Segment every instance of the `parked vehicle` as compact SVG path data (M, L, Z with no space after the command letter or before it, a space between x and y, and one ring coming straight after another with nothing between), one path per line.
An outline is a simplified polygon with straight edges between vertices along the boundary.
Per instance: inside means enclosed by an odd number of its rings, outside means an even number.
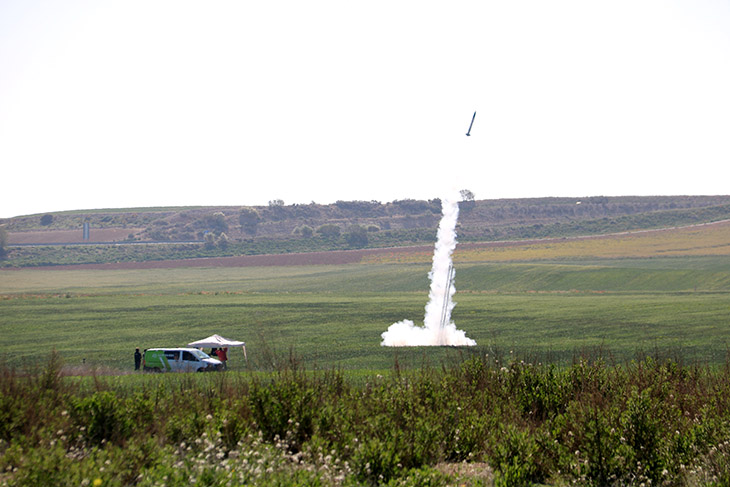
M144 350L143 359L143 370L154 372L198 372L222 370L223 366L222 362L195 348L152 348Z

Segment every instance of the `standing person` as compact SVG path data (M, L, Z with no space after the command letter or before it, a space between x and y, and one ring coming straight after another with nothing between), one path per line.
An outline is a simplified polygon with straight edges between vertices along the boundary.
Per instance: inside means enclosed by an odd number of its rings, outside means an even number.
M223 363L224 369L227 369L227 347L225 348L220 348L217 350L217 354L220 361Z
M140 352L140 349L137 347L135 351L134 356L135 370L139 370L140 368L142 356Z

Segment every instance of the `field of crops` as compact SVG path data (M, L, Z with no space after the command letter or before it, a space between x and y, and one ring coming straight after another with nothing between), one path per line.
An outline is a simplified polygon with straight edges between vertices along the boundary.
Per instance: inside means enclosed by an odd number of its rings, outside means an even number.
M374 294L265 294L245 293L83 296L79 295L11 299L2 302L3 351L6 358L25 363L47 355L54 348L71 364L100 364L130 371L133 347L179 346L214 333L248 342L249 368L268 368L274 355L286 355L290 349L309 367L338 367L360 369L381 369L390 367L397 355L401 361L428 359L432 365L453 354L508 353L569 361L575 352L610 351L618 361L633 358L636 353L660 350L694 361L722 363L728 342L727 311L730 307L730 293L605 293L462 293L452 319L480 346L467 349L392 349L380 347L380 335L391 323L404 319L422 320L425 297L424 293ZM246 366L242 356L234 355L230 363L235 370Z
M391 323L404 319L420 322L427 299L429 256L402 252L379 257L379 262L348 265L124 270L17 270L0 272L0 346L6 359L20 363L31 362L55 349L71 365L102 365L129 371L134 347L179 346L214 333L248 342L249 362L235 356L230 365L237 370L270 368L277 357L293 352L310 368L387 369L394 363L438 363L455 355L512 353L565 363L581 353L603 353L620 362L647 353L661 353L692 362L723 363L730 338L730 260L726 255L729 225L712 226L598 239L557 241L487 249L464 246L455 254L457 295L453 321L479 344L471 349L389 349L380 346L380 335Z

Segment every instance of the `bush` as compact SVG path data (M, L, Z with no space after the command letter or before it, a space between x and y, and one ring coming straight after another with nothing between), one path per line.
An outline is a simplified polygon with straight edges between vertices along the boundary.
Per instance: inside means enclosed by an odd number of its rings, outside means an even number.
M352 460L353 465L353 469L358 479L371 485L381 485L389 482L392 478L396 477L397 473L401 466L398 448L393 440L387 441L382 441L376 438L372 438L361 442Z
M326 224L317 228L316 232L325 238L331 239L335 239L339 237L341 230L339 226L334 224Z
M345 239L348 245L352 248L362 248L368 246L368 239L367 230L363 227L358 225L355 225L348 227L347 232L345 235Z
M306 372L290 357L277 372L254 374L131 376L109 380L97 377L67 378L60 375L60 358L52 356L44 368L23 375L4 369L0 377L0 478L2 485L89 485L97 480L105 485L387 485L391 486L477 484L484 478L445 475L457 463L487 461L495 471L495 485L518 486L549 482L556 485L727 485L730 481L729 410L730 369L714 370L687 367L649 359L623 366L609 367L599 361L581 361L564 369L514 360L509 364L478 357L433 369L403 370L397 367L387 377L358 375L354 380L338 372Z
M294 235L297 235L306 238L310 238L314 235L314 231L310 226L306 225L302 225L295 228L294 232Z
M249 406L255 423L265 438L270 441L277 439L286 441L288 449L295 453L301 450L303 444L312 436L317 408L315 401L315 394L314 390L304 375L299 372L279 374L278 380L268 384L263 384L258 381L253 382L249 392Z
M1 224L0 227L0 259L4 259L8 256L7 245L7 240L8 236L7 231Z
M537 455L539 450L532 436L525 431L520 430L514 426L508 425L502 429L491 451L490 456L491 463L496 470L495 481L495 486L506 487L515 487L524 486L543 481L545 477L538 465Z
M100 445L105 442L121 443L129 437L132 432L133 425L128 415L123 402L118 399L112 392L102 391L76 401L74 409L77 425L84 429L83 437L91 444Z
M239 215L239 222L244 232L252 236L256 234L257 228L261 221L261 217L258 211L254 208L241 208Z

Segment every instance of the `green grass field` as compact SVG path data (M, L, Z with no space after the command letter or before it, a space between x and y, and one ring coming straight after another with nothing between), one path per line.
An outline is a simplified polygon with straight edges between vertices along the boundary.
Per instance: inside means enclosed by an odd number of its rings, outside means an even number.
M30 270L0 271L0 344L4 361L26 365L43 359L55 348L69 365L107 365L124 370L131 370L133 347L178 346L214 333L248 342L249 363L245 364L242 354L233 353L229 365L235 370L271 368L291 352L307 367L386 370L396 362L404 366L437 365L461 355L490 354L566 362L581 353L602 353L610 360L627 361L643 353L667 355L687 361L717 364L724 361L730 337L730 259L724 256L629 259L607 259L457 264L454 322L480 345L470 348L425 348L391 349L380 346L380 335L392 323L406 318L421 323L428 294L428 264L366 264L342 266L207 269L195 268L113 271L71 270Z
M595 255L600 242L591 242L586 250L566 258L490 259L481 250L456 259L455 323L480 345L473 347L381 348L381 335L393 321L422 321L428 290L427 261L321 266L115 270L0 270L0 391L0 471L1 485L277 485L649 485L727 485L730 478L727 351L730 338L730 258L725 255L613 257ZM248 363L239 351L229 353L231 374L132 374L134 347L179 346L214 333L248 342ZM60 378L59 355L68 373L82 377ZM585 355L605 361L569 363ZM535 255L553 250L525 248Z

